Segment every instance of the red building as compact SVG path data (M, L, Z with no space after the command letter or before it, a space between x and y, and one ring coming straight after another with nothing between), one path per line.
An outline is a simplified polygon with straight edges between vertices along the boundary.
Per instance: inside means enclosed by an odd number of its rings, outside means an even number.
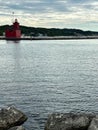
M15 38L21 38L21 32L19 24L16 18L15 21L11 27L12 28L7 28L5 31L5 37L11 39L9 38L15 39L13 38L17 39Z

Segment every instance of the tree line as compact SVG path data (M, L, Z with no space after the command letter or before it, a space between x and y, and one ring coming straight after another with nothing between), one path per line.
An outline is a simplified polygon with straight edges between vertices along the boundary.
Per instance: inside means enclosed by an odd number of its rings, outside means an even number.
M97 36L98 34L98 32L92 31L85 31L78 29L70 29L66 28L62 29L56 28L46 28L34 27L20 26L21 30L23 35L28 36L40 36L38 35L47 36ZM8 28L12 26L6 25L2 25L4 26L0 26L0 35L4 35L4 33L7 27Z

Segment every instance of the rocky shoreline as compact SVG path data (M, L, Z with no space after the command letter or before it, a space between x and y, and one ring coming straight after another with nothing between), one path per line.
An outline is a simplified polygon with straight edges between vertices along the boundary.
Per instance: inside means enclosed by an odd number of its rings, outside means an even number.
M0 110L0 130L25 130L21 125L27 120L27 116L22 112L14 107L6 107L8 108L4 108Z
M48 117L48 119L45 125L45 130L98 130L98 115L94 114L77 114L69 113L65 114L56 113L52 114Z
M54 113L50 115L49 116L45 124L45 126L44 130L98 130L98 115L96 114L90 114L82 113L78 114L70 113ZM27 117L24 113L14 107L6 107L8 108L4 108L0 110L0 130L25 130L25 128L21 125L28 119Z

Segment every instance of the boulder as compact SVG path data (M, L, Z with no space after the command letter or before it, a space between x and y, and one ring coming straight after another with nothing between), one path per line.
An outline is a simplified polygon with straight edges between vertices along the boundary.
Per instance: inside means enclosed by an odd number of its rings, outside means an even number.
M20 126L15 126L17 127L13 127L7 130L25 130L24 127Z
M86 114L76 114L70 113L66 114L62 114L54 113L56 114L51 114L48 119L45 125L45 130L87 130L91 121L95 116L96 115Z
M7 129L12 127L21 125L22 124L27 120L27 116L22 112L14 107L7 107L9 108L1 109L0 112L0 130L7 130Z
M98 130L98 117L94 117L96 118L93 118L89 127L88 130Z

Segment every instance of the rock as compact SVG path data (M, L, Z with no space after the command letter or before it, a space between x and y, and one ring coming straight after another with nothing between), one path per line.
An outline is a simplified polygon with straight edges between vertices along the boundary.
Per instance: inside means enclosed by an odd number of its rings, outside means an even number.
M98 117L94 117L96 118L93 118L89 127L88 130L98 130Z
M74 114L71 113L67 114L54 114L50 115L45 125L45 130L87 130L92 119L93 117L94 119L95 115L87 114Z
M9 128L16 126L18 126L24 123L27 119L26 115L22 112L18 110L14 107L9 107L5 109L1 109L0 112L0 130L7 130Z
M24 127L20 126L15 126L17 127L13 127L7 130L25 130Z

